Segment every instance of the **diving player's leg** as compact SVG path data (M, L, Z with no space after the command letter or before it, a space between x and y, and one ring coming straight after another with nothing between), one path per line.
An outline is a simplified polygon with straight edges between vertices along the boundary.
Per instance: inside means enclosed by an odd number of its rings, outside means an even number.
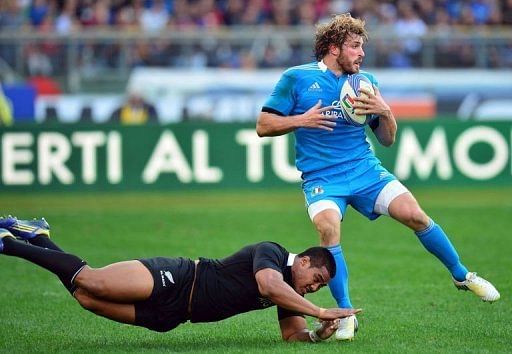
M50 226L44 218L29 220L21 220L11 216L0 217L0 228L8 229L16 238L24 240L36 246L52 249L57 251L61 251L63 250L54 243L50 238Z
M74 296L81 306L97 315L122 323L131 324L135 324L135 305L127 303L116 303L95 297L84 289L79 288L75 291Z
M72 281L76 275L86 264L82 259L74 255L63 252L36 246L27 243L16 239L11 232L6 229L1 228L0 231L1 242L0 253L10 256L22 258L43 268L57 275L67 289L71 294L75 289Z
M121 303L130 303L145 300L149 298L153 290L154 282L153 276L146 266L139 261L134 260L110 264L102 268L93 268L86 266L79 272L74 280L74 284L78 287L86 291L91 295L97 298L109 301Z
M412 229L424 247L437 258L438 258L449 271L454 279L455 286L464 290L471 290L484 301L494 302L500 298L500 294L491 283L471 272L463 265L457 252L444 230L438 225L423 211L414 197L399 181L394 181L387 184L380 193L378 199L378 203L384 210L384 214L386 213L396 220Z

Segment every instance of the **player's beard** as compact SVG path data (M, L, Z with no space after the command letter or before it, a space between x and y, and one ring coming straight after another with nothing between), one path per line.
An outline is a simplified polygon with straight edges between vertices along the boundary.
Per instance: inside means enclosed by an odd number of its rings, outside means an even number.
M357 60L351 61L341 53L340 53L336 60L340 70L344 73L351 74L358 73L360 69L360 66L362 62L362 59L358 58ZM356 66L356 63L359 63L359 66Z

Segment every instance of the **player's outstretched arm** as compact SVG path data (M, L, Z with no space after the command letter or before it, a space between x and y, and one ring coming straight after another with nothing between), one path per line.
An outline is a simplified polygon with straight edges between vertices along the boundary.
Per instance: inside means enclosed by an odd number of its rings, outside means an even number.
M357 313L361 311L360 309L349 309L335 308L327 309L317 306L300 295L289 285L285 282L281 273L271 268L264 268L255 273L255 277L258 284L258 288L261 295L269 299L275 304L289 310L318 318L322 320L333 320L349 316Z
M259 137L272 136L277 136L286 134L293 131L298 128L304 127L322 129L332 131L335 124L336 116L324 115L323 113L334 108L331 106L321 107L321 100L317 104L304 113L296 116L281 116L277 114L266 112L261 112L258 118L256 126L256 131Z

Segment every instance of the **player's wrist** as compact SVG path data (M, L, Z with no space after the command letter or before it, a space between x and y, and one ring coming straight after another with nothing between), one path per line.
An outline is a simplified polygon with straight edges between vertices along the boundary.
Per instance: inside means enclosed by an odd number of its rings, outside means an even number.
M309 330L308 332L311 342L316 343L322 341L324 340L317 334L316 330Z
M319 307L317 318L321 319L325 314L327 310L324 308Z

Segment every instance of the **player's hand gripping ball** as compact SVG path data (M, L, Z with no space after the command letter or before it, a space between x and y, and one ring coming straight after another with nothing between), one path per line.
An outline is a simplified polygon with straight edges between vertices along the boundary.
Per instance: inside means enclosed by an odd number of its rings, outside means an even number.
M353 97L360 96L366 96L365 92L360 92L359 89L362 88L366 89L373 94L375 93L372 83L363 74L352 74L347 79L343 85L340 95L340 104L343 110L345 119L351 124L355 126L365 126L373 118L373 114L359 115L355 114L353 106L355 102Z

